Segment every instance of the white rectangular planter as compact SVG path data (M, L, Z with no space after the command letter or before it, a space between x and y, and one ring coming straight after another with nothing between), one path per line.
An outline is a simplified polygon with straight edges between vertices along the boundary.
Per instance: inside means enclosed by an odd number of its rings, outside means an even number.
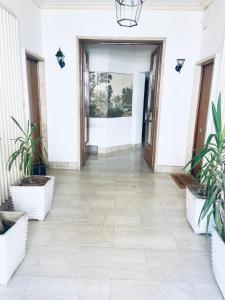
M207 221L207 217L201 220L200 225L199 222L199 217L202 210L204 204L206 200L201 198L199 198L195 195L187 188L186 189L186 213L187 219L190 224L192 227L195 234L205 234L206 232ZM208 231L210 234L213 226L214 226L214 222L213 217L211 217Z
M219 235L216 229L213 229L212 232L212 263L213 271L215 278L222 293L225 298L225 244Z
M54 186L54 176L46 176L50 178L45 185L41 186L22 186L16 185L10 187L10 191L12 198L13 204L15 211L21 211L27 214L29 219L43 220L49 211L51 207L52 203Z
M23 213L15 212L0 212L0 216L6 219L11 220L16 222L6 233L0 236L0 284L6 285L13 274L23 259L25 255L26 242L27 232L27 226L28 218Z

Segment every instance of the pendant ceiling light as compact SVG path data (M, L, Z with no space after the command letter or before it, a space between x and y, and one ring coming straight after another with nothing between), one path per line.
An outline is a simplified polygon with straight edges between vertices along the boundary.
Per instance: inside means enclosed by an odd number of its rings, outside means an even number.
M141 11L144 0L115 0L116 7L117 21L117 22L120 26L129 27L137 26Z

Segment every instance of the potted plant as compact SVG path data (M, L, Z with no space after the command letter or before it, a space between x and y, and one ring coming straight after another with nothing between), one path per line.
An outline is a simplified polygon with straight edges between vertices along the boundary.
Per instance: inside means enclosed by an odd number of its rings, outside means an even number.
M205 217L200 223L199 220L200 214L202 210L204 204L206 200L206 192L204 188L202 189L198 186L197 182L196 185L190 185L186 187L186 215L187 219L193 230L195 234L204 234L206 233L207 221L207 217ZM213 220L210 220L209 232L211 229L213 225Z
M220 289L225 298L225 267L224 269L225 263L225 199L224 195L225 191L225 181L224 168L220 175L217 173L214 189L212 185L212 190L210 196L207 201L207 206L206 204L201 214L213 213L216 225L212 232L212 239L211 243L212 243L211 249L212 253L212 266L214 275ZM219 190L216 188L219 187Z
M31 124L28 120L27 128L23 129L17 121L12 117L11 117L13 121L20 131L22 135L15 140L16 145L18 145L18 149L10 155L8 162L8 168L10 172L13 164L18 162L20 171L26 176L14 185L10 187L10 191L12 198L13 205L15 210L24 212L28 215L29 219L34 219L43 220L51 207L53 195L54 183L54 176L37 176L33 174L33 167L38 157L40 157L39 149L41 149L41 137L35 138L35 132L37 128L37 124Z
M213 210L212 208L215 219L216 227L213 231L212 234L212 239L211 243L212 243L211 249L212 253L212 262L213 272L216 280L224 297L225 297L225 267L224 269L225 263L225 201L224 197L225 187L224 188L225 183L224 174L223 175L223 186L221 194L220 192L219 194L215 205L213 205Z
M214 275L224 297L225 297L225 233L225 166L224 161L225 151L224 147L221 147L219 153L218 158L218 162L217 167L208 187L208 192L207 196L206 201L201 212L200 219L204 218L206 215L210 216L212 215L215 221L215 226L212 232L212 245L211 249L212 253L212 266ZM216 132L221 134L220 140L225 141L225 126L221 126L221 122L217 122ZM215 142L219 145L219 141L219 140Z
M0 212L0 273L0 284L6 285L13 274L23 259L25 255L26 240L27 234L27 223L28 219L27 216L22 213L16 212Z
M214 225L214 221L211 214L203 214L200 223L200 218L201 212L207 202L208 193L211 185L214 180L216 172L221 168L221 164L225 164L225 142L224 138L225 130L222 125L221 108L221 97L220 95L216 107L214 103L212 103L212 112L214 128L214 133L209 135L206 142L204 146L194 157L187 165L185 168L190 167L189 174L197 165L202 164L201 168L196 177L196 185L187 187L186 192L186 200L187 218L193 229L196 234L205 233L208 231L210 232Z

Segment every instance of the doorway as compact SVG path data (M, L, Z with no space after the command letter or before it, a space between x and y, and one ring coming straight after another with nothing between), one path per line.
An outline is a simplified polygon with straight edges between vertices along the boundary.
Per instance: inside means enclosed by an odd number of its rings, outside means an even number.
M39 90L38 69L38 61L27 55L26 61L27 65L27 76L28 84L29 104L29 112L30 122L33 124L40 124L41 117L40 116L40 97ZM34 134L34 138L39 138L41 135L41 131L40 126L38 126Z
M141 124L145 132L142 135L144 143L144 158L150 169L154 171L155 162L156 142L157 129L158 109L159 95L161 71L161 64L163 48L163 41L133 40L110 40L88 39L78 39L79 51L79 56L80 66L79 70L80 84L80 167L84 166L89 156L88 138L89 136L89 114L90 112L88 103L90 102L90 95L85 90L88 83L87 70L88 72L88 56L86 46L91 44L98 45L140 45L145 46L154 45L156 48L150 59L149 64L150 78L149 76L148 86L145 82L145 89L147 94L147 87L150 89L147 96L145 95L144 111L142 113L144 117L144 124Z
M145 81L144 96L143 112L142 129L142 146L146 145L145 144L146 136L146 129L147 131L146 124L146 116L148 108L148 104L149 88L149 74L145 77Z
M42 137L42 147L38 148L37 157L43 155L43 147L46 151L45 155L47 155L47 128L46 105L45 87L44 66L44 60L40 57L34 54L27 51L26 54L26 70L27 78L28 100L28 106L29 116L28 114L29 119L32 124L38 124L38 125L34 134L34 138L38 138Z
M145 134L144 153L144 157L150 169L154 172L155 164L156 138L157 127L158 109L158 98L160 82L161 62L161 48L157 47L151 54L150 71L149 85L148 94L148 100L145 112L144 111L145 119Z
M206 129L208 113L209 108L211 88L212 83L213 69L214 65L214 61L213 59L208 61L201 65L201 77L200 84L199 99L196 118L195 126L195 130L193 146L193 157L201 150L205 143ZM201 168L201 164L199 164L193 169L192 173L195 177L197 175Z

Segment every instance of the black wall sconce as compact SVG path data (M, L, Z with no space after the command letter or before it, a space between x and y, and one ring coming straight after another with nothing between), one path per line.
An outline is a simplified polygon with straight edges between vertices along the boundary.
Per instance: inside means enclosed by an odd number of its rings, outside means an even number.
M175 68L176 71L180 73L181 70L184 64L185 60L186 59L177 59L177 64Z
M65 61L64 60L65 56L61 50L60 47L58 51L56 54L57 61L61 68L64 68L65 66Z

